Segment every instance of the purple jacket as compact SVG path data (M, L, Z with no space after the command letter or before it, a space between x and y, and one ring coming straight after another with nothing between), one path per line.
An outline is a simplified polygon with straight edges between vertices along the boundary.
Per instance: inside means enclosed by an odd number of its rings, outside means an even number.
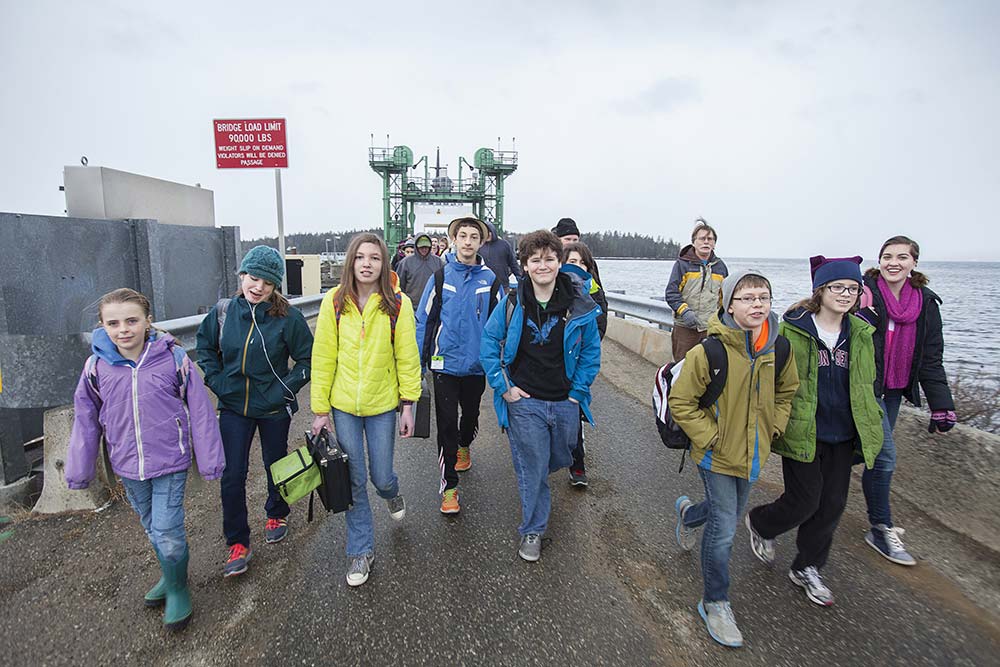
M93 480L101 435L105 438L112 468L121 477L136 480L146 480L185 470L191 465L192 448L196 455L199 471L207 481L221 478L225 461L218 421L201 376L194 369L187 375L184 400L172 348L179 346L170 335L153 333L137 363L124 359L102 328L93 331L92 348L97 358L95 366L98 387L96 392L85 368L74 394L75 415L65 469L65 478L70 489L84 489Z

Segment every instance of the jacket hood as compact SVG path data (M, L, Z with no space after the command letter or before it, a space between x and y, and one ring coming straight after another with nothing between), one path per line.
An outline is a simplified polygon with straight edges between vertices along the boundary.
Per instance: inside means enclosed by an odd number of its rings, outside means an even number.
M487 221L483 221L489 230L490 234L490 238L486 242L497 241L498 237L494 223Z
M133 363L121 355L116 346L102 327L98 327L92 331L91 340L91 347L93 354L110 365L128 365ZM148 353L154 355L164 351L168 351L177 343L170 334L157 332L154 328L147 339Z
M753 347L749 332L739 327L729 313L722 313L722 319L717 314L711 317L708 324L709 335L714 335L725 341L729 341L734 348L746 351L748 356L755 357L771 352L778 337L779 320L772 311L768 316L768 340L760 352L750 354Z
M701 263L702 261L696 254L693 244L688 244L681 249L678 255L678 258L690 262ZM713 263L718 259L713 250L707 262L709 264Z

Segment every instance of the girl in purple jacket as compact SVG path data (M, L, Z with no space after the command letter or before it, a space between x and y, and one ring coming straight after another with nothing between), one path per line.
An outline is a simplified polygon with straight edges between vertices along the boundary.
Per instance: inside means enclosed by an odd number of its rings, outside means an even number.
M103 435L113 471L121 478L128 498L152 544L163 574L158 582L145 596L146 607L165 605L163 622L169 631L185 628L192 612L187 580L189 553L185 532L183 503L186 481L194 450L201 475L207 480L220 479L225 463L218 422L200 374L190 371L190 364L182 347L168 334L153 329L148 298L135 291L124 287L103 296L98 303L100 325L92 334L93 355L88 360L74 394L75 416L65 470L66 482L71 489L84 489L93 481L100 442Z

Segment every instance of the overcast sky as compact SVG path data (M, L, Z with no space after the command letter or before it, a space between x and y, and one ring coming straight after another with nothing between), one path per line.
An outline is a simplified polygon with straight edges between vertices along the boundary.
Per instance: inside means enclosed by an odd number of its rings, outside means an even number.
M506 227L520 231L552 226L560 216L573 216L584 230L618 229L686 240L694 218L702 215L720 230L719 255L748 257L860 254L873 259L885 237L903 232L922 243L922 259L1000 259L1000 3L991 1L803 2L377 2L213 3L65 2L0 0L0 127L7 159L0 161L0 211L63 214L62 169L87 154L89 163L212 188L218 225L239 225L244 239L275 233L273 171L215 169L212 118L286 117L291 167L283 173L286 232L340 230L381 225L381 181L366 163L369 142L409 145L418 157L440 148L454 178L459 154L470 160L479 146L510 148L515 136L520 168L507 182Z

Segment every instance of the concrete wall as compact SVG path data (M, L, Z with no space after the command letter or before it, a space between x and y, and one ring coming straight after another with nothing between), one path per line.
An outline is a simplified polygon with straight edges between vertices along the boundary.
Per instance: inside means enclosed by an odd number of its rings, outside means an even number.
M67 166L63 168L67 216L109 220L133 218L155 219L164 224L189 225L214 228L214 193L210 190L103 167Z
M606 336L622 345L631 351L659 366L672 361L671 338L670 333L639 322L615 317L609 317Z
M220 297L233 294L237 286L236 272L242 253L238 228L207 228L158 224L156 220L101 220L0 213L0 371L4 380L0 398L0 483L9 483L28 473L22 443L41 434L41 410L71 403L73 390L89 350L88 334L97 324L96 301L104 294L119 287L130 287L144 293L151 301L154 320L164 320L206 312Z

